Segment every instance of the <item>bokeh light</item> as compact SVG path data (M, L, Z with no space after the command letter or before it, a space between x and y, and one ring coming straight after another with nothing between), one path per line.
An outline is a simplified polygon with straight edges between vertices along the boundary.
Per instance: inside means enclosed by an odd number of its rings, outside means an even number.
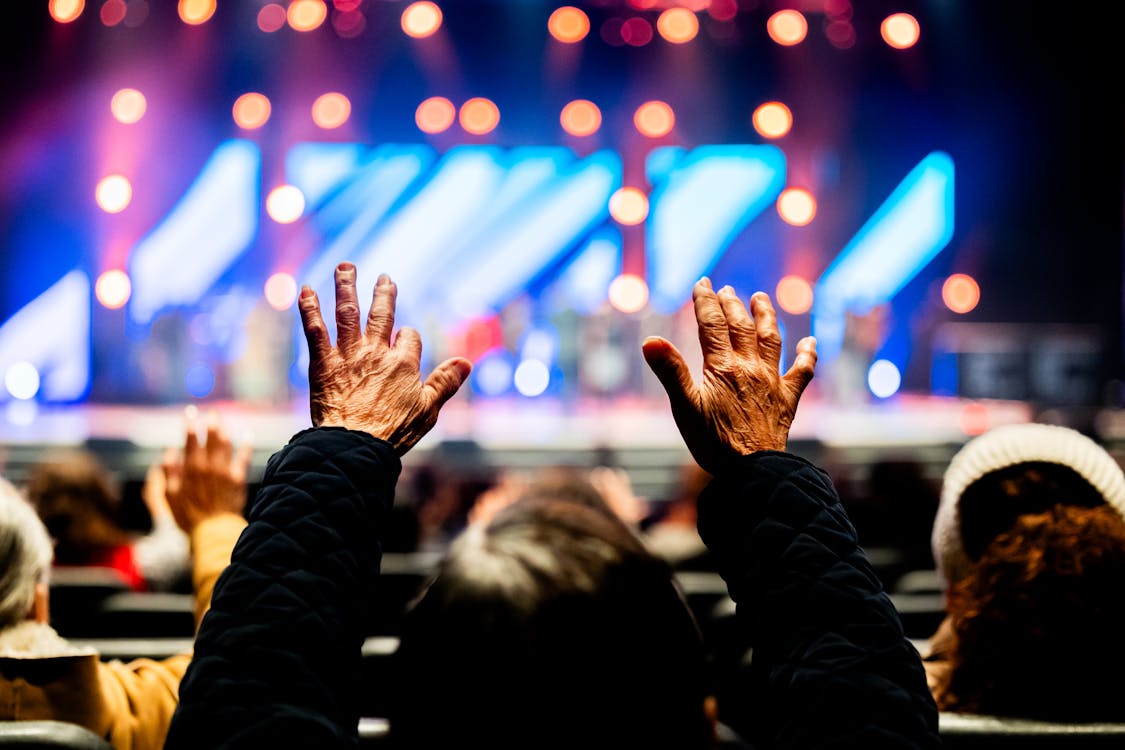
M49 14L54 21L61 23L70 23L77 19L83 12L85 3L84 0L50 0L48 7Z
M778 305L785 312L797 315L806 313L811 309L814 297L813 289L809 281L802 277L795 275L785 275L777 284L775 295Z
M38 393L40 385L40 374L33 364L25 361L18 361L9 366L4 377L5 388L12 397L19 400L30 400Z
M664 136L671 132L675 123L675 116L671 107L665 102L654 100L642 104L636 111L634 115L634 125L641 134L651 138L656 138Z
M574 100L565 105L560 115L560 122L564 130L569 134L580 137L591 135L599 129L602 121L602 116L599 109L594 103L587 100Z
M962 407L959 422L962 431L969 436L974 436L982 434L990 429L992 425L991 415L987 407L982 404L969 402Z
M415 121L419 129L427 133L440 133L450 128L456 117L456 108L450 100L436 95L427 99L420 103L416 110Z
M752 117L752 123L756 131L765 138L779 138L785 136L791 129L793 122L791 111L785 104L777 101L771 101L758 106L755 110Z
M647 304L649 296L649 289L644 279L634 274L621 274L612 281L608 290L608 298L611 305L616 309L624 313L634 313L643 309Z
M835 47L841 49L850 49L856 44L856 35L855 28L851 22L846 20L833 20L826 25L825 30L825 35L831 44Z
M621 26L620 31L621 38L624 43L632 46L639 47L646 45L653 39L654 33L651 24L644 18L637 16L624 20Z
M920 26L917 20L911 15L907 13L897 13L889 16L882 22L880 29L882 37L887 44L896 49L907 49L916 44L920 36Z
M288 224L297 221L303 213L305 208L305 198L300 189L292 185L281 185L270 191L266 201L266 212L275 221L282 224Z
M413 3L405 8L401 16L401 26L405 34L413 38L424 38L432 35L438 31L442 22L442 12L434 2L422 1Z
M178 12L182 21L190 25L199 25L208 21L213 15L216 9L216 0L179 0L178 7Z
M948 277L942 285L942 298L946 306L952 311L959 314L964 314L970 312L978 305L980 298L980 289L978 283L969 275L958 273Z
M546 364L537 360L529 359L521 362L517 367L514 374L514 381L517 391L525 397L537 397L546 391L550 383L550 373Z
M738 5L737 0L711 0L707 10L710 16L717 21L731 21L737 16L738 10Z
M284 7L276 3L268 3L259 10L257 17L257 24L259 29L264 32L270 33L278 31L286 25L287 21L287 12Z
M267 97L257 92L249 92L238 97L232 108L232 112L235 123L240 127L247 130L260 128L268 121L271 111L271 103Z
M147 102L143 94L138 90L130 88L125 88L117 91L111 99L110 108L115 119L124 124L132 124L138 122L146 112Z
M803 14L796 10L788 9L779 11L770 16L767 22L767 32L773 41L783 46L791 46L799 44L807 37L808 25Z
M327 7L322 0L293 0L288 7L287 14L287 21L290 27L299 32L306 32L311 31L321 26L327 17Z
M474 365L472 373L472 383L477 391L486 396L498 396L503 394L512 386L514 370L510 355L502 349L493 349L482 356Z
M810 192L802 188L790 188L782 191L777 201L777 210L782 219L789 224L795 226L804 226L810 223L816 215L817 206L816 201Z
M588 35L590 28L589 17L581 10L572 6L563 6L552 12L548 20L548 30L552 37L563 43L575 43L580 41Z
M459 120L461 127L470 134L479 135L487 134L496 128L500 119L500 113L498 108L493 102L486 98L476 97L465 102L460 109Z
M115 214L124 210L131 201L133 190L130 182L124 175L114 174L102 178L98 183L95 190L95 198L98 205L105 212Z
M351 104L349 99L343 94L336 92L330 92L322 95L315 100L311 110L312 118L316 125L324 129L334 129L343 125L349 118L351 111Z
M108 27L113 27L125 20L127 14L128 8L125 0L107 0L103 4L99 13L102 24Z
M116 269L111 269L100 274L95 283L95 296L101 305L109 309L118 309L126 304L131 295L131 280L124 270Z
M196 398L203 398L209 395L215 387L215 376L212 370L206 365L201 363L197 363L188 370L185 376L185 386L189 394Z
M608 208L611 216L618 222L624 225L637 225L644 221L648 214L649 208L648 196L641 189L634 187L622 187L614 192L609 199Z
M674 7L663 11L657 19L657 30L664 39L672 43L680 44L688 42L695 38L699 30L699 23L695 13L685 7Z
M267 280L264 286L264 294L268 304L275 310L282 311L289 309L297 299L298 287L296 280L290 273L279 272L271 275Z
M887 398L897 393L901 385L901 375L898 367L888 360L884 359L879 359L872 364L867 373L867 381L869 390L878 398Z
M350 10L335 13L332 19L333 28L341 38L355 38L362 34L366 27L367 21L366 17L360 10Z

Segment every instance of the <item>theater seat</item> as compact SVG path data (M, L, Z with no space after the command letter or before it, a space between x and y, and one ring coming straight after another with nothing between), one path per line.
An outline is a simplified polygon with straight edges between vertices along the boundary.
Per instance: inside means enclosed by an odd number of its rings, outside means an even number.
M7 750L114 750L109 742L84 727L66 722L45 720L32 721L0 721L0 748Z
M991 750L1091 750L1095 748L1125 748L1125 723L1062 723L942 712L939 717L939 729L944 747L956 750L975 750L987 748Z

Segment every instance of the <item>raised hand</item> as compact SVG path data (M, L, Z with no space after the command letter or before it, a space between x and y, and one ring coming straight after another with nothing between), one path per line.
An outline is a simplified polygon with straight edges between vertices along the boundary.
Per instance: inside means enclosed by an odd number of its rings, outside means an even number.
M244 443L236 452L216 416L209 419L204 442L200 444L194 411L189 411L186 420L186 436L182 454L172 450L166 451L162 464L167 502L178 525L189 534L198 523L210 517L225 513L243 514L247 496L247 472L252 453L252 444Z
M460 356L443 361L423 383L420 377L422 342L417 331L407 326L399 330L392 344L397 288L387 275L379 275L365 327L361 330L356 285L356 269L352 263L342 263L335 269L337 340L333 347L314 290L303 286L299 306L309 350L310 409L313 426L337 426L365 432L391 443L401 457L435 425L441 406L456 393L471 371L471 363Z
M758 291L750 299L750 313L729 285L715 292L709 280L703 277L693 288L693 300L704 361L702 382L696 383L681 353L668 340L651 336L643 342L644 357L668 394L674 420L697 464L711 474L719 474L735 458L761 450L784 450L801 394L813 376L817 357L815 338L807 337L798 342L796 359L783 377L779 372L782 343L773 306L767 294Z

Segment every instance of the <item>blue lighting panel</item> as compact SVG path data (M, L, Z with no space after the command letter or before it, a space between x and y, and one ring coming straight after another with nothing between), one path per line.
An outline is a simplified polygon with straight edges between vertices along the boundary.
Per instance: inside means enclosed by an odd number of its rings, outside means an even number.
M578 252L561 273L559 281L568 304L581 313L590 314L596 311L607 299L609 284L622 272L622 239L619 231L614 228L607 227L596 232L585 246Z
M299 188L305 197L307 205L314 206L322 203L327 196L359 170L369 154L368 149L357 143L302 143L292 147L286 156L285 163L286 178L289 183Z

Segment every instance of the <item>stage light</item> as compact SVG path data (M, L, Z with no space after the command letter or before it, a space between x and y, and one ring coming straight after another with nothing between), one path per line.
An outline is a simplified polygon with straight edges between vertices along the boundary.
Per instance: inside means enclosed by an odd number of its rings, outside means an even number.
M132 292L130 277L121 269L112 269L104 272L97 278L95 285L95 296L101 305L109 309L118 309L125 305Z
M297 298L298 288L296 281L290 273L278 272L269 277L264 286L264 294L269 305L275 310L282 311L291 308Z
M322 25L327 16L327 7L322 0L295 0L288 5L287 16L287 21L290 27L299 32L305 32L313 30Z
M110 108L115 119L124 124L132 124L138 122L146 112L147 104L145 97L140 91L130 88L125 88L117 91L111 99Z
M649 294L647 283L641 277L628 273L617 276L611 283L608 290L608 298L611 305L620 312L627 313L634 313L644 309L648 302Z
M186 23L190 25L199 25L208 21L213 15L216 9L216 0L179 0L178 7L178 12L181 19Z
M594 103L587 100L574 100L565 105L560 115L560 122L564 130L569 134L580 137L591 135L599 129L602 119L600 110Z
M685 43L695 38L699 29L698 17L690 10L681 6L664 10L657 19L657 30L665 40L677 44Z
M752 117L752 122L755 129L762 137L773 138L779 138L785 135L790 131L793 121L791 112L785 104L776 101L772 101L763 104L756 108Z
M575 43L580 41L588 35L590 27L589 17L581 10L571 6L563 6L552 12L548 20L548 30L552 37L563 43Z
M474 135L481 135L489 133L497 127L500 119L500 113L496 105L486 98L476 97L465 102L460 109L459 120L461 127L467 132Z
M610 214L618 223L625 225L637 225L644 221L648 214L649 208L648 196L640 189L633 187L622 187L614 192L609 199L608 206Z
M529 359L521 362L515 370L514 381L517 391L525 397L536 397L545 392L550 383L550 373L546 364L537 360Z
M642 104L636 111L634 115L634 125L641 134L651 138L656 138L664 136L671 132L675 123L675 116L671 107L665 102L654 100Z
M868 370L867 379L869 389L877 398L887 398L895 394L901 386L901 375L899 370L891 361L880 359L874 362Z
M80 16L84 9L84 0L50 0L48 7L49 14L54 21L61 23L69 23L74 21Z
M267 214L275 221L282 224L288 224L297 221L303 213L305 208L305 199L303 194L297 187L290 185L282 185L271 190L267 197L266 204Z
M808 29L808 24L803 14L796 10L789 9L776 12L767 20L767 31L772 40L783 46L792 46L800 43L805 39Z
M654 33L651 24L645 19L641 17L632 17L623 22L620 30L620 34L624 43L632 46L639 47L646 45L652 40Z
M145 0L140 0L128 4L124 20L125 26L129 28L135 28L140 26L148 17L150 10L149 3Z
M260 30L267 33L276 32L285 26L287 22L287 12L284 7L276 3L268 3L259 10L257 17L257 24Z
M13 398L26 401L32 399L39 392L40 384L40 375L37 369L31 363L24 361L14 362L7 370L4 379L6 389Z
M130 204L132 196L132 188L128 179L119 173L105 177L97 183L95 194L95 198L99 207L107 213L114 214L121 212Z
M271 104L269 98L259 93L251 92L242 95L237 98L232 108L232 112L235 123L240 127L247 130L261 128L268 120L271 113Z
M777 202L777 210L782 219L787 223L794 226L804 226L810 223L816 215L817 206L815 198L810 192L802 188L789 188L781 192Z
M806 313L811 309L813 301L813 290L809 281L797 275L787 275L778 282L775 294L778 306L787 313L798 315Z
M987 407L978 403L967 403L962 408L959 421L960 426L965 435L974 436L982 434L991 428L991 415Z
M127 13L128 7L124 0L107 0L102 6L99 13L102 24L108 27L112 27L122 22L125 18Z
M907 13L897 13L889 16L882 22L880 29L882 37L887 44L896 49L907 49L918 42L920 34L920 26L917 20L911 15Z
M826 25L825 30L825 34L830 43L834 46L840 49L849 49L855 45L856 39L856 34L854 26L850 21L844 20L833 20Z
M514 370L511 359L511 355L503 349L494 349L485 353L474 365L471 376L472 384L478 392L485 396L498 396L503 394L512 386Z
M427 133L440 133L448 129L453 123L456 117L456 109L451 101L443 97L435 96L425 100L417 107L415 115L415 121L419 129Z
M204 364L199 363L192 366L187 372L185 376L185 386L189 394L196 398L203 398L209 395L213 390L215 383L215 376L211 369Z
M412 3L403 12L401 16L401 27L406 34L413 38L425 38L437 32L442 22L442 12L434 2L422 1Z
M362 34L366 26L366 16L361 12L357 10L348 10L350 11L337 12L333 17L332 24L337 34L342 38L354 38Z
M942 285L942 297L945 304L951 311L960 314L968 313L976 307L980 299L980 289L978 283L970 276L961 273L949 276Z
M736 0L711 0L711 4L707 7L707 11L714 20L722 22L734 20L738 12L738 5Z
M331 92L322 95L315 100L311 110L312 118L316 125L324 129L335 129L344 124L350 116L351 106L349 99L343 93Z
M362 4L364 0L333 0L333 4L336 10L342 13L352 12L358 10Z

